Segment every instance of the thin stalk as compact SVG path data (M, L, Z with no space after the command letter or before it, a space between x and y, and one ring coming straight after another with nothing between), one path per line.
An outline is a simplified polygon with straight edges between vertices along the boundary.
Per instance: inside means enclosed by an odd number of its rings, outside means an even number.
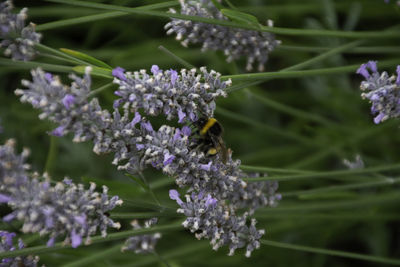
M19 70L24 69L30 69L40 67L45 70L68 73L72 71L72 67L53 64L43 63L31 61L26 62L20 61L14 61L10 59L8 59L0 58L0 66L7 66L8 69L15 69Z
M288 213L277 214L271 213L257 214L254 216L258 219L305 219L312 220L316 219L333 220L355 220L368 221L372 220L385 221L396 221L400 220L400 216L396 214L382 214L376 213L378 214L358 213L351 212L345 213L333 213L328 214L322 213L293 213L292 212Z
M165 258L161 257L161 255L160 255L155 251L153 251L153 253L157 258L159 262L163 264L167 267L171 267L170 266L166 260Z
M108 89L114 85L113 83L108 83L96 89L91 91L88 95L89 98L93 97Z
M142 180L146 186L147 191L148 191L159 207L163 207L162 206L160 202L150 186L150 185L144 175L140 172L139 171L139 175Z
M169 56L174 59L185 67L189 69L195 68L195 66L188 62L183 59L172 52L163 46L161 45L157 48Z
M57 148L58 138L54 136L50 136L50 142L45 165L45 172L49 173L50 174L54 164L56 156L57 156Z
M76 58L62 52L58 50L47 46L39 43L36 43L35 46L39 51L44 51L55 55L65 59L66 60L68 60L68 62L73 62L74 64L85 65L90 65L89 63Z
M284 35L299 36L308 36L339 37L355 39L371 39L376 38L380 39L387 38L400 38L399 31L363 31L365 32L347 31L321 30L313 29L295 29L275 27L270 27L258 25L232 22L228 20L221 20L195 16L184 15L176 13L170 13L157 11L143 10L139 10L136 8L121 7L121 6L87 2L83 1L69 0L46 0L46 1L78 6L125 12L140 15L145 15L166 18L172 18L188 20L236 28L239 28L258 31L267 32Z
M265 245L294 250L314 253L327 255L332 256L337 256L342 257L362 260L372 262L384 263L385 264L400 265L400 260L370 255L367 255L349 252L319 248L311 247L307 246L290 244L286 243L269 240L261 240L260 242Z
M290 173L303 174L307 174L315 172L315 171L306 170L292 169L287 169L268 167L260 167L262 168L262 172L266 172L271 173L271 172L278 173ZM240 168L245 171L254 171L255 167L256 169L257 167L245 165L241 165Z
M145 234L157 232L169 231L176 230L182 228L180 220L179 222L171 223L167 225L156 226L149 228L144 228L113 233L108 235L105 238L101 236L95 236L91 238L92 244L106 242L123 239L132 236ZM57 251L63 249L70 248L65 246L64 242L58 242L52 247L48 247L45 245L38 246L25 248L18 250L0 252L0 258L11 258L24 255L35 255L43 253L47 253Z
M123 245L119 244L108 249L102 250L100 250L95 253L90 254L77 260L60 266L66 267L70 267L87 266L90 264L97 262L101 260L112 256L117 256L114 254L118 254L118 252L120 252L122 246Z
M288 181L300 179L324 178L328 178L338 176L348 175L361 174L370 174L372 173L386 171L400 169L400 164L393 164L391 165L379 166L367 168L354 169L338 170L321 172L317 172L302 174L295 175L277 176L264 177L250 178L245 178L245 180L250 182L263 181L271 180L280 181ZM254 171L267 172L263 167L258 167L246 166L248 170Z
M257 73L240 74L234 75L229 75L221 76L221 79L231 79L234 81L257 81L275 79L297 78L310 77L308 76L328 75L348 73L355 73L358 68L360 67L361 63L357 64L337 67L325 68L316 69L310 70L288 71L269 72ZM396 59L388 60L380 62L380 67L385 67L396 66L400 60L399 58Z
M113 18L125 16L131 13L116 11L112 12L105 12L100 14L90 15L70 19L66 19L53 22L46 23L36 26L36 31L43 31L63 27L80 24L90 22ZM144 6L133 8L139 10L155 10L153 9L172 7L178 5L178 1L170 1L162 3L147 5Z
M349 184L345 185L331 186L309 190L305 190L290 192L285 193L285 192L281 193L283 197L290 197L311 194L320 193L322 192L341 191L357 189L380 186L392 185L396 184L400 182L400 178L390 178L388 177L384 180L377 181Z
M357 47L349 48L348 50L344 51L343 52L343 53L352 54L399 54L400 52L400 47L396 46L369 46L365 47ZM304 52L324 52L335 48L330 47L308 46L283 45L281 45L277 47L275 51L279 53L279 50L285 51Z

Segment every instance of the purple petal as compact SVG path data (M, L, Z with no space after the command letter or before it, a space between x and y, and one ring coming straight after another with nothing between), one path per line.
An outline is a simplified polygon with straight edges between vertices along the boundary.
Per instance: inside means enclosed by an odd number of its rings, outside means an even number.
M66 178L63 179L63 183L65 183L67 185L71 185L72 183L72 179Z
M74 96L70 94L66 94L62 100L63 105L68 109L70 109L71 105L73 105L75 101L75 97Z
M121 91L114 91L114 94L120 97L122 97L122 95Z
M143 128L150 132L154 131L150 122L142 122L141 125Z
M125 81L127 80L125 75L124 73L125 71L126 70L120 67L116 67L116 68L112 70L112 75L117 78L121 80Z
M177 140L181 139L181 130L180 129L176 129L175 133L173 137L173 141L177 141Z
M3 217L3 221L8 222L12 221L16 216L14 213L11 213Z
M54 246L55 241L55 237L51 237L48 241L46 245L48 246L46 247L50 247Z
M153 75L157 75L158 74L160 70L158 66L159 65L152 65L151 70L151 71Z
M172 85L175 85L175 83L178 78L178 73L174 70L170 69L171 81Z
M0 203L8 203L12 198L9 196L2 194L0 194Z
M119 107L123 101L123 99L118 99L114 101L113 106L115 109Z
M212 162L211 161L207 164L200 164L200 169L207 171L210 171Z
M364 76L365 79L368 79L370 75L367 69L367 65L366 64L362 64L359 69L358 69L356 73L361 75Z
M170 154L168 153L170 152L166 152L164 155L164 160L163 162L164 166L169 165L175 158L175 156Z
M71 246L74 248L78 247L82 242L82 237L78 234L76 232L74 228L71 233Z
M396 70L397 74L396 84L399 86L400 86L400 65L398 65Z
M374 123L377 124L379 124L382 120L384 116L384 114L383 113L379 113L374 119Z
M4 231L0 231L0 236L5 238L5 242L8 246L12 247L13 245L12 239L16 236L16 234L12 232L11 233Z
M177 191L177 190L172 189L170 190L169 191L169 195L170 199L174 200L178 203L177 204L181 206L183 203L184 202L180 199L179 194Z
M376 73L377 71L377 61L370 61L367 63L367 67L371 70L372 70L373 73Z
M180 108L178 111L178 116L179 118L178 123L182 123L183 122L185 117L186 117L186 115Z
M132 102L136 99L136 95L135 94L131 94L129 97L129 101Z
M52 74L50 73L45 73L44 78L45 76L45 78L50 84L52 82L53 78Z
M82 225L85 226L86 224L86 218L87 218L85 214L81 214L83 215L75 216L74 219L77 223Z
M206 207L213 206L215 206L217 203L217 199L211 197L211 195L207 195L206 201L205 204Z
M18 247L19 249L23 249L25 246L25 245L21 239L19 239L18 242Z
M65 127L64 126L60 126L58 127L51 132L50 134L57 137L62 137L64 135L64 131Z
M136 144L137 151L138 149L139 151L143 149L144 149L145 146L142 144Z
M134 127L135 125L141 121L141 115L137 112L135 112L135 115L131 123L131 126Z
M182 132L184 136L190 136L191 132L191 128L187 126L183 126L185 127L182 127Z

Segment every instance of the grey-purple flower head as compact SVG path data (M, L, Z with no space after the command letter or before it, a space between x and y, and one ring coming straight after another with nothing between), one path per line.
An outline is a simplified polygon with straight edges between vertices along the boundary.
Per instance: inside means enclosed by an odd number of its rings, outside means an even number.
M361 65L357 72L365 78L365 81L362 81L360 88L363 91L361 95L363 99L368 99L371 103L371 113L375 115L374 122L377 124L390 118L396 118L400 116L400 64L396 70L396 74L390 76L386 71L379 73L377 69L377 61L370 61L367 63Z
M251 70L254 64L258 61L258 70L262 71L268 59L268 54L274 50L281 42L276 40L274 35L270 33L234 28L223 26L178 19L171 19L173 20L165 25L168 34L176 33L176 39L181 41L182 45L186 47L191 43L195 44L202 43L202 52L209 49L223 51L226 56L228 63L241 57L247 57L247 70ZM211 0L189 1L191 0L180 0L181 8L180 13L184 15L197 16L221 20L228 20L214 5ZM267 26L272 27L273 23L270 19ZM170 9L170 13L177 13L176 9Z
M0 44L1 47L5 48L4 54L7 56L11 56L13 60L18 60L29 61L35 56L36 52L34 45L40 42L41 35L35 32L35 25L31 23L31 24L25 27L25 21L27 17L27 8L22 9L19 14L12 13L13 6L11 0L0 3L0 39L3 39Z
M13 267L21 266L36 267L39 260L39 256L32 256L28 255L30 256L18 256L14 258L5 258L1 259L0 264L0 266L4 266L4 267L8 266ZM16 235L15 233L11 232L4 231L0 231L0 252L15 251L13 250L25 248L25 246L21 239L18 240L18 246L17 249L14 245L14 244L13 240Z
M135 110L143 109L143 112L148 115L153 116L164 114L168 120L178 118L179 123L189 122L193 122L197 120L200 112L203 116L212 117L215 109L215 99L220 96L226 96L225 89L231 85L231 80L221 81L220 78L221 74L214 71L207 71L206 67L201 67L199 72L195 69L188 70L182 69L179 73L172 69L163 71L157 65L153 65L149 75L144 69L136 72L125 72L122 68L118 67L113 70L114 82L119 85L119 89L114 93L120 98L116 100L114 108L123 103L129 103L129 106Z
M132 251L137 254L145 254L149 253L154 252L156 244L161 237L161 233L156 233L152 234L138 235L130 237L126 240L124 245L121 249L122 252L128 251ZM144 222L144 228L149 228L157 223L157 218L153 218ZM142 229L142 228L137 220L133 220L131 223L133 229Z

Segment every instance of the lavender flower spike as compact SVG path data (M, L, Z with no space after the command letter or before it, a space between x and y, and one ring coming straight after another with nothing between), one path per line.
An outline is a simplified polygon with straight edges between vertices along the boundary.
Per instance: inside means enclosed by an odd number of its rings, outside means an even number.
M363 91L361 95L363 99L368 99L372 104L371 113L375 115L374 122L377 124L390 118L396 118L400 116L400 66L397 66L396 75L389 76L386 71L379 73L376 65L376 61L370 61L366 64L362 64L360 68L357 72L365 77L365 81L362 81L360 88ZM372 70L372 74L368 73L368 69Z
M35 32L35 25L31 23L31 24L25 27L25 21L27 17L27 8L22 9L19 14L14 14L11 12L13 7L12 1L8 0L0 4L0 39L3 39L0 44L1 47L5 48L4 54L7 56L11 56L15 60L19 60L28 61L32 59L36 53L34 46L35 44L40 42L41 35Z
M0 264L0 266L9 266L14 267L21 266L32 267L36 267L39 260L39 256L32 256L28 255L30 256L20 256L13 258L5 258L1 259ZM12 251L16 250L15 246L13 244L13 238L14 238L16 234L15 233L11 233L4 231L0 231L0 252ZM18 249L20 249L24 248L24 244L20 238L18 241Z
M98 229L104 237L107 233L107 227L119 228L120 224L115 222L105 214L117 206L122 204L122 201L116 196L109 198L107 187L103 186L103 193L95 192L96 185L93 182L87 191L81 183L77 185L66 179L63 183L59 182L55 186L51 186L47 176L41 177L36 173L31 177L25 172L29 167L24 162L27 153L25 152L20 156L14 154L14 146L15 142L9 140L4 146L0 146L0 192L7 200L7 204L13 211L2 219L8 222L17 219L23 221L22 231L26 233L38 233L41 235L50 235L50 239L47 245L52 245L57 237L62 236L66 236L65 242L72 244L75 247L81 244L83 238L86 238L86 243L90 243L90 236L95 235Z
M247 57L247 70L251 70L255 62L258 61L258 70L263 72L264 66L268 59L268 54L274 50L280 43L271 33L240 29L223 26L190 21L189 20L171 19L173 20L165 25L168 35L176 33L176 39L181 41L182 45L186 47L191 43L195 44L202 43L202 51L210 49L223 51L226 56L228 63L241 57ZM180 0L181 8L180 14L223 20L228 20L214 5L210 0L191 1L189 0ZM273 26L273 22L269 19L268 24L269 28ZM176 9L170 9L170 13L177 13Z
M150 75L144 70L132 73L127 71L122 78L120 73L114 75L114 83L119 84L119 89L114 93L121 98L117 101L128 103L135 110L143 109L145 113L151 116L156 116L162 114L166 115L167 119L179 118L179 123L183 123L187 121L196 121L199 113L212 118L215 107L215 99L220 96L226 96L225 89L231 85L231 81L220 81L221 74L214 71L209 71L204 67L200 68L200 73L195 69L188 70L182 69L179 74L174 70L170 70L162 71L158 66L153 65L151 69L152 75Z

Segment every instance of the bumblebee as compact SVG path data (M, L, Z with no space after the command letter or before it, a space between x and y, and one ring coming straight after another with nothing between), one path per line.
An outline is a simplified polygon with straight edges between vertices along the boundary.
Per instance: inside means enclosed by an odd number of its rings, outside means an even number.
M223 162L226 163L228 155L228 151L222 138L223 132L223 128L221 124L214 118L200 118L195 123L198 130L199 139L198 142L198 147L204 150L206 154L212 156L218 154L220 155Z

